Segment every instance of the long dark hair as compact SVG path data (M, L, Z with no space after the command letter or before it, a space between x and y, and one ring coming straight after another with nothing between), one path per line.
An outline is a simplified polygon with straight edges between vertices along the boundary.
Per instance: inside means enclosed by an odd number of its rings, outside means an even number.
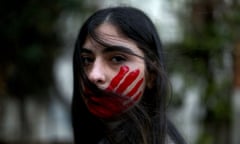
M166 99L169 94L169 81L166 74L164 63L163 52L161 42L156 29L152 22L145 13L135 8L129 7L113 7L99 10L89 17L83 25L80 31L76 41L73 59L73 65L74 83L72 107L72 121L74 137L74 141L78 144L86 142L88 144L97 144L101 140L109 143L126 144L162 144L166 143L167 136L169 136L179 144L184 142L172 124L168 122L166 115ZM121 117L119 117L119 122L116 128L109 130L105 128L107 122L99 118L97 118L89 113L82 99L82 85L88 84L91 85L84 71L80 56L81 49L87 37L90 36L102 45L109 45L101 41L101 37L96 34L94 30L102 23L109 23L115 26L121 34L133 40L144 53L144 59L146 66L147 73L153 76L153 86L150 88L146 88L140 103L127 112Z

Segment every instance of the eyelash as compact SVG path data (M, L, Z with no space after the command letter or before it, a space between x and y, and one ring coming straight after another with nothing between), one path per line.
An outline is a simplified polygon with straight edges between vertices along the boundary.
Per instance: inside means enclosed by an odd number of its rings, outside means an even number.
M81 56L81 60L82 60L84 66L87 66L91 64L94 60L91 56Z
M116 64L120 64L128 60L127 59L125 56L119 55L115 55L113 56L112 56L110 60L114 63Z
M122 55L112 55L114 56L110 56L109 61L114 64L117 65L117 64L121 64L126 61L127 61L127 57ZM84 66L88 66L92 64L94 62L94 58L91 56L86 55L82 55L81 58L82 62Z

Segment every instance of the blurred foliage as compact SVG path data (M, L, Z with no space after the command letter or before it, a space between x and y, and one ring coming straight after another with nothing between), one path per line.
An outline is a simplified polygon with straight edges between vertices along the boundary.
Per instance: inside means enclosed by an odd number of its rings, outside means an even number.
M231 55L235 44L240 42L239 33L240 35L240 20L239 22L240 14L240 4L236 1L230 1L233 3L226 3L226 1L220 0L219 1L213 0L186 0L186 6L187 10L178 14L184 30L184 38L180 43L168 45L168 54L171 60L168 65L171 73L179 73L184 77L185 85L185 89L197 85L201 90L201 105L204 109L204 115L201 121L203 131L197 143L202 144L211 144L216 143L220 144L230 143L231 139L230 135L231 129L231 106L232 84L233 77L232 76L232 69L228 62L226 67L226 61L232 61L225 58L226 53ZM177 93L176 103L181 103L182 93Z
M63 28L59 24L59 19L63 13L80 13L80 16L84 16L90 11L94 10L96 6L86 5L86 1L82 0L21 0L23 1L15 0L2 0L0 3L0 37L1 41L0 64L0 130L3 119L7 114L4 114L3 100L6 98L11 97L17 100L18 106L17 114L20 119L17 119L21 133L14 139L25 140L32 137L34 128L31 124L31 120L28 116L26 102L27 98L30 98L43 106L47 106L50 102L50 94L49 89L55 86L53 68L56 58L60 55L63 45L62 37L59 34L59 28ZM0 143L6 139L0 135ZM2 129L0 134L4 133ZM82 19L85 17L81 17L78 19ZM60 97L57 94L55 96Z
M0 1L0 13L1 17L0 28L1 50L0 55L1 65L0 63L1 73L0 84L2 89L0 93L7 93L18 98L24 97L30 95L36 96L41 93L41 100L46 93L53 82L53 74L52 69L54 60L58 55L62 44L57 33L56 23L61 13L65 11L72 11L83 12L86 8L83 4L84 1L70 0L26 0L20 1L16 0Z

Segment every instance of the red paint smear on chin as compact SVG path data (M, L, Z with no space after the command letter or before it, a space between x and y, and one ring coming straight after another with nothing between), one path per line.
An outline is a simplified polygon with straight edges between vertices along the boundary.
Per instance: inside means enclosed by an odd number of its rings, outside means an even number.
M122 99L124 98L112 97L96 97L92 96L88 101L88 103L87 103L89 111L93 114L98 117L105 118L111 118L116 116L124 112L127 108L127 107L122 104L124 100Z

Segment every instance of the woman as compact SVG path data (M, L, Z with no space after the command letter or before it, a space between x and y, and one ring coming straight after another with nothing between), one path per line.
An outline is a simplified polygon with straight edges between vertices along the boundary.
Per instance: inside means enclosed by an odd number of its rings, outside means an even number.
M74 80L74 84L72 108L72 119L74 134L74 140L76 144L80 144L84 143L89 144L163 144L172 143L181 144L185 143L182 138L174 127L166 117L166 98L169 94L169 82L165 70L161 43L157 32L151 20L141 11L135 8L129 7L114 7L100 10L94 13L83 25L80 31L76 42L73 60Z

